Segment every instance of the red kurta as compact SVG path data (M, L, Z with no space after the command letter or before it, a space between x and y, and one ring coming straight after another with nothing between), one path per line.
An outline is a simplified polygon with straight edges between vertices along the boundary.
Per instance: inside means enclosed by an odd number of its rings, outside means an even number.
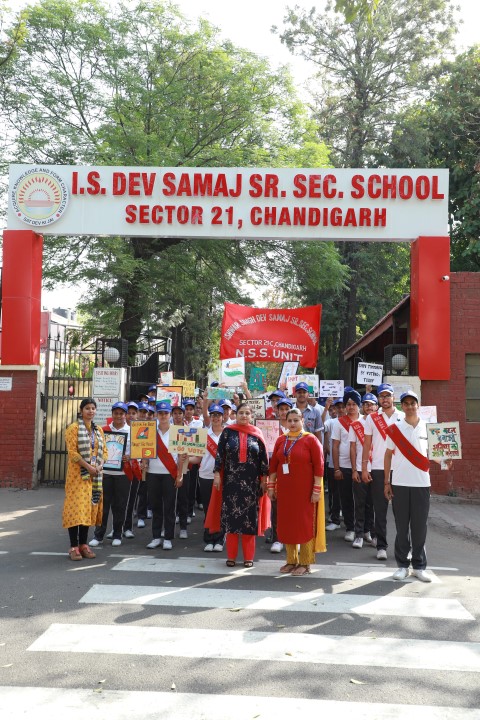
M314 435L309 433L296 442L289 455L289 474L283 474L283 464L287 462L284 452L286 436L278 437L270 463L270 473L277 473L277 532L280 542L287 544L301 544L310 541L316 534L316 505L311 502L314 482L314 476L322 477L324 468L323 450L319 441ZM287 448L291 445L293 441L288 441Z

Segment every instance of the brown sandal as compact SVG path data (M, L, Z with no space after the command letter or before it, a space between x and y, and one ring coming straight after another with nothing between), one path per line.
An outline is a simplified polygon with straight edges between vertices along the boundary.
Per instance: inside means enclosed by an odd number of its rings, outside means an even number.
M75 561L81 561L82 559L82 555L80 552L78 547L72 547L69 551L68 555L69 555L70 560Z
M231 559L227 559L226 564L227 567L235 567L236 565L236 561Z
M287 563L280 568L280 573L286 574L290 573L298 567L299 566L295 564L291 564Z
M79 551L81 555L81 557L89 559L92 559L96 557L96 555L90 548L86 543L85 545L83 545L79 546Z
M310 574L311 570L309 565L298 565L292 573L291 572L292 576L302 576L308 574Z

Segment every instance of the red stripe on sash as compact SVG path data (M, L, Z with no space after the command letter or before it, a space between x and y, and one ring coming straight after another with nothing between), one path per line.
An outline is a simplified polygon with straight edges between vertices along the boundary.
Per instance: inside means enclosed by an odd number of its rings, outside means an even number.
M158 457L166 468L172 477L176 479L178 472L177 465L171 453L169 453L160 436L157 431L157 453Z
M383 416L378 414L378 412L369 414L376 427L378 431L384 440L386 440L387 434L387 428L389 427Z
M347 433L349 430L349 428L352 422L348 416L343 416L338 418L339 423L340 423Z
M420 453L403 434L397 424L389 425L386 431L397 447L407 460L413 464L416 468L425 472L428 472L430 468L430 463L429 459Z
M217 444L210 435L207 435L207 449L211 456L215 459L217 451Z

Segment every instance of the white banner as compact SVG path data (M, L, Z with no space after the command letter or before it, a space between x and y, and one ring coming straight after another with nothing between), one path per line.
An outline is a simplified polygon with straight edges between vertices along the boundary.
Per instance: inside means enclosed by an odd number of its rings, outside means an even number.
M46 235L95 235L236 238L252 238L410 241L420 236L446 236L448 232L448 169L340 169L139 167L10 165L8 230L32 228Z
M371 384L372 385L377 386L381 384L383 375L383 365L367 363L358 363L357 370L357 383L361 385Z

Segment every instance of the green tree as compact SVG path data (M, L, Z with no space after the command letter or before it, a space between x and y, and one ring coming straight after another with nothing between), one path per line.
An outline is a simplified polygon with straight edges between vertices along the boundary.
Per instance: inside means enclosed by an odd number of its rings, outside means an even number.
M311 61L317 70L318 91L315 96L314 116L317 121L319 136L331 149L331 160L336 167L361 167L375 165L388 146L397 113L411 102L413 97L425 94L431 81L433 60L444 55L450 48L455 29L452 6L448 0L382 0L377 7L373 24L363 13L356 14L350 22L335 12L333 2L327 2L325 10L305 12L296 8L288 11L281 39L291 51ZM363 318L373 313L360 313L359 289L371 282L370 261L385 249L376 243L372 249L367 243L341 243L340 250L342 261L350 270L346 299L340 306L339 370L343 372L342 351L354 342L363 325ZM389 286L403 288L407 267L403 264L389 269Z

